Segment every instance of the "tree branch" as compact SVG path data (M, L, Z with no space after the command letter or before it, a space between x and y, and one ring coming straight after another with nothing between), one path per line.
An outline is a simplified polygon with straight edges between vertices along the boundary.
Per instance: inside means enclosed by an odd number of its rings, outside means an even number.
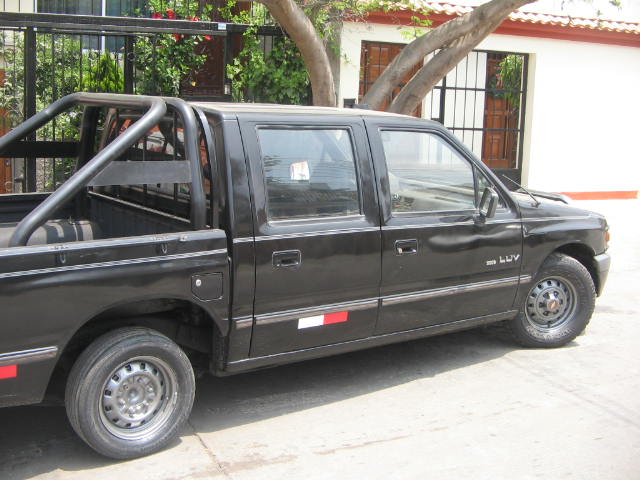
M416 65L423 61L425 56L448 45L453 45L459 38L471 35L471 39L478 39L474 44L472 40L459 45L458 50L464 47L461 45L472 45L467 52L471 50L486 36L498 27L511 12L528 3L532 3L537 0L492 0L477 7L473 11L449 21L419 37L404 47L401 51L387 67L363 98L362 103L367 104L373 109L380 109L395 88L411 70ZM414 78L421 74L420 78L435 75L428 75L422 71L434 61L435 57L417 73ZM413 80L405 86L399 97L393 102L396 103ZM395 112L399 108L399 104L390 108ZM438 62L446 62L441 57ZM401 112L407 112L403 106ZM453 51L448 54L453 56ZM455 66L456 62L448 71Z
M294 0L258 0L267 7L272 16L289 35L298 47L305 62L309 73L313 97L313 104L321 106L336 106L336 95L330 62L323 43L311 21Z

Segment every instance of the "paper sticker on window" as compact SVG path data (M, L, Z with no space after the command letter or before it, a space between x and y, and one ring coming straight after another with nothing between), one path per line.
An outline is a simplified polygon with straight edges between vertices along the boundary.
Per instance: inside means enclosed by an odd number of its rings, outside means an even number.
M290 165L290 176L291 180L302 181L310 181L310 175L308 163L307 161L300 162L294 163Z

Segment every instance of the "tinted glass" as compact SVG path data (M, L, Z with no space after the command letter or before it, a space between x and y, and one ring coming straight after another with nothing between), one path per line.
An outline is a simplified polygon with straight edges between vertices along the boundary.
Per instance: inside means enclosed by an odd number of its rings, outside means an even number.
M462 157L443 139L435 135L424 132L396 131L382 131L381 135L389 174L390 190L392 202L392 212L419 212L464 210L475 208L475 196L473 171L469 162Z
M360 213L360 200L353 148L349 131L345 129L284 129L260 128L258 134L267 194L267 213L270 220L311 217L351 215Z

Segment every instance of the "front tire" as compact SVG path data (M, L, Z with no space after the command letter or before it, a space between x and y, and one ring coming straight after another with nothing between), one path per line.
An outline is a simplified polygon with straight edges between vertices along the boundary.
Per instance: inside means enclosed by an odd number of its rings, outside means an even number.
M547 259L534 279L530 290L523 300L519 314L509 324L514 337L518 343L527 347L550 348L563 346L577 337L587 327L594 310L596 296L593 280L587 269L575 259L563 254L553 254Z
M65 395L65 404L69 420L76 433L91 447L102 455L117 459L130 459L150 454L163 448L175 437L188 418L192 407L195 391L195 381L192 367L184 352L170 339L151 329L134 327L115 330L100 337L87 347L74 364L68 379Z

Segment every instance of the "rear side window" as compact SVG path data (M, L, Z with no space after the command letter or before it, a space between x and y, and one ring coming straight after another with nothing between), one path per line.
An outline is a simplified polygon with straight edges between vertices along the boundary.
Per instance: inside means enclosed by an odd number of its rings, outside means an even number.
M404 131L380 131L389 175L392 212L420 212L453 211L474 209L476 205L474 174L471 164L439 136L426 132Z
M349 129L335 128L323 129L258 128L258 136L267 197L267 214L269 220L275 220L352 215L362 213L353 145Z
M184 142L184 130L181 119L176 115L168 115L136 143L131 146L122 156L110 164L92 183L98 191L139 205L187 219L190 215L191 167L186 160ZM113 110L110 114L107 133L104 140L105 145L111 142L121 135L138 120L140 114L135 112L121 112ZM201 140L201 156L203 164L208 163L203 140Z

